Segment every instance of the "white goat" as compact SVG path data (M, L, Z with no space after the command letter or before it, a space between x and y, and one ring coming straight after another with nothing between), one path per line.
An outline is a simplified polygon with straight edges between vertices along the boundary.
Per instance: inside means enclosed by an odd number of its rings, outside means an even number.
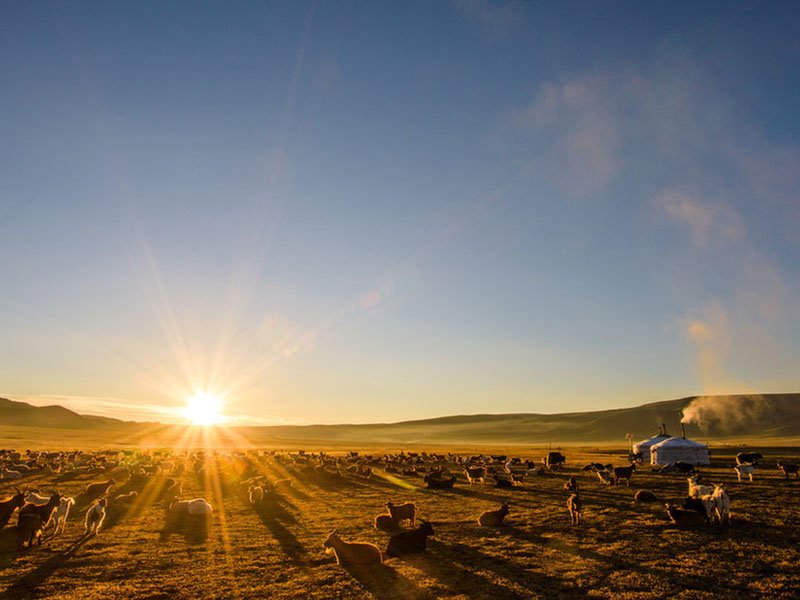
M736 470L738 482L742 482L742 475L748 475L751 483L753 480L753 474L755 470L755 465L751 463L743 463L735 466L734 469Z
M101 527L106 515L107 500L104 497L95 503L87 512L85 521L86 535L97 534Z
M725 523L729 525L731 524L731 519L730 508L731 504L730 499L722 484L715 484L712 496L714 503L714 508L716 517L720 524Z
M71 497L62 497L59 505L55 509L52 516L52 521L54 525L53 537L59 533L64 533L66 528L66 522L70 511L70 507L74 505L76 501Z
M612 476L610 472L603 470L597 470L596 473L599 480L602 484L607 485L611 485L612 481Z
M699 498L710 495L714 492L714 487L709 485L700 484L698 476L692 476L687 479L688 485L688 496L694 498Z

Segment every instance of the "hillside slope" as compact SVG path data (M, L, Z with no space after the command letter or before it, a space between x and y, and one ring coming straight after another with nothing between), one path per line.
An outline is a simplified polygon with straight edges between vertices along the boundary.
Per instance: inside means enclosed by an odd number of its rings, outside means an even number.
M357 424L245 427L234 428L239 436L254 444L280 444L284 441L301 442L338 442L406 444L498 444L624 442L627 432L639 440L654 434L662 423L672 435L680 435L682 415L686 423L686 432L689 437L707 439L732 437L787 438L800 436L800 393L784 394L690 397L647 404L635 407L588 412L553 414L496 414L456 416L382 424ZM82 416L60 406L37 407L0 398L0 425L112 432L121 439L161 439L166 446L179 438L183 427L146 423L126 422L108 418Z

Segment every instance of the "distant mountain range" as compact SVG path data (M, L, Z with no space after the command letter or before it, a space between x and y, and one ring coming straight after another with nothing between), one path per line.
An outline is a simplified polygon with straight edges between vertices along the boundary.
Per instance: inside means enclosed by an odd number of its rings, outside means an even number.
M742 436L751 437L800 437L800 393L791 394L741 395L690 397L646 404L637 407L557 414L495 414L456 416L381 424L351 424L292 426L237 427L238 433L253 443L279 443L283 440L374 443L515 444L559 442L583 443L617 441L624 443L626 434L631 432L637 440L653 435L663 423L671 435L681 435L681 415L686 420L687 436L706 439ZM60 406L35 407L29 404L0 398L0 425L78 430L113 431L134 436L146 430L152 432L154 427L168 427L79 414Z

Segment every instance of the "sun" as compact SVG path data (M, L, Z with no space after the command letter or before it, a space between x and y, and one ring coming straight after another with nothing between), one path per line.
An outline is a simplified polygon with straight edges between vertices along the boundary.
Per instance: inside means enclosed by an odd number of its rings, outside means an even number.
M223 403L221 398L213 393L205 392L198 392L186 399L186 405L181 412L182 416L196 425L208 426L222 423L225 419L221 412Z

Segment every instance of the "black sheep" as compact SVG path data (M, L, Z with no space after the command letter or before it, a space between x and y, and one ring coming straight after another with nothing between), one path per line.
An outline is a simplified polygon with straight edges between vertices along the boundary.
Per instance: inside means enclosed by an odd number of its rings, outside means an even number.
M435 534L430 522L422 521L421 525L415 529L410 531L402 531L391 536L389 540L386 555L392 557L396 557L408 554L425 552L427 544L427 537Z

